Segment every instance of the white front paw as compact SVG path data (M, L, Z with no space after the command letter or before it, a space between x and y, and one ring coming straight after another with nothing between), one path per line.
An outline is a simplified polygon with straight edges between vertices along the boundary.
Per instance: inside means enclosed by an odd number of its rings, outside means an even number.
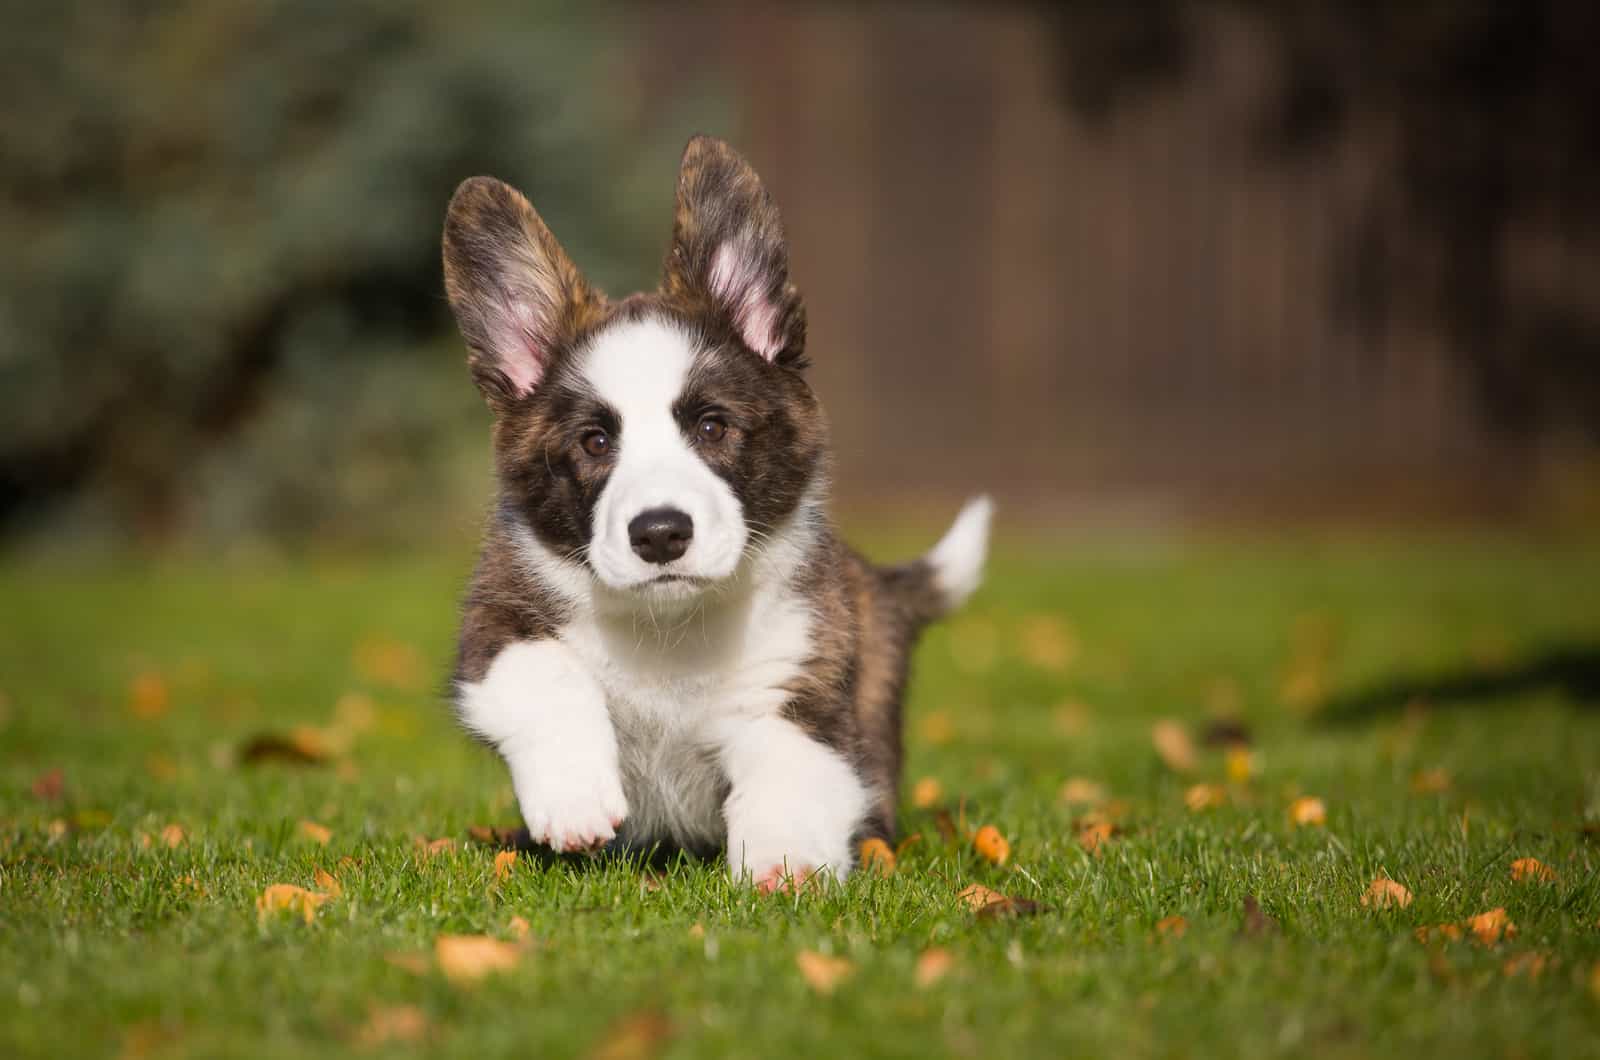
M558 851L576 851L600 847L614 838L618 828L629 812L614 754L609 760L603 755L561 754L554 749L533 761L512 763L513 786L532 840Z
M749 880L760 891L790 890L817 876L842 880L850 870L852 861L847 835L835 835L826 840L803 838L792 833L736 834L730 827L729 844L729 868L735 880Z

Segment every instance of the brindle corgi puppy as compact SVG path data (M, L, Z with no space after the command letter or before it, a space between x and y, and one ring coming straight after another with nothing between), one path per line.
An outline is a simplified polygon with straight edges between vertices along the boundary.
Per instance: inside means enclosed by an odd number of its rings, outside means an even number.
M483 176L463 182L450 203L443 239L446 290L467 346L471 373L495 415L492 438L500 491L465 604L453 690L462 722L502 754L533 840L565 852L610 843L727 851L731 872L767 890L813 874L847 875L861 839L893 836L901 758L901 704L911 646L924 625L961 603L979 584L992 505L974 499L930 554L900 567L874 567L841 542L827 509L829 431L806 378L805 314L790 275L780 214L751 167L724 142L697 136L681 162L673 237L659 290L612 301L586 281L526 199L508 185Z

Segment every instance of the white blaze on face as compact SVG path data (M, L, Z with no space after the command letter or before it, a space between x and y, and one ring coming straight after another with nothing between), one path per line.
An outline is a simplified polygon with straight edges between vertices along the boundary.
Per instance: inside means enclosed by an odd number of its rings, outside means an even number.
M599 397L619 415L621 428L613 443L618 459L594 509L588 560L602 583L614 590L642 589L664 573L720 581L735 573L747 538L741 506L729 486L698 457L674 415L673 406L681 396L695 356L695 339L681 328L655 319L618 324L601 332L581 354L580 371ZM635 517L656 508L676 509L691 517L694 533L685 555L663 566L646 562L633 552L628 526ZM681 583L649 589L669 598L686 594L688 587Z

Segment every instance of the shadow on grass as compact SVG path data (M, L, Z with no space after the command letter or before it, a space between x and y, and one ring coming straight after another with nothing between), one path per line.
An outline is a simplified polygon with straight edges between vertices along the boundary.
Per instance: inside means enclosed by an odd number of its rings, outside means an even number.
M1327 724L1357 723L1399 711L1416 702L1443 709L1487 705L1535 691L1553 691L1563 695L1575 705L1590 709L1600 708L1600 644L1566 644L1550 648L1522 662L1499 667L1473 667L1425 677L1393 679L1330 699L1316 715L1319 722Z
M534 842L526 828L502 829L477 828L468 833L473 843L493 849L515 851L544 867L559 865L594 867L611 864L625 864L642 871L665 873L681 862L697 862L714 857L714 853L690 851L664 844L656 844L648 848L630 848L614 842L593 851L575 853L555 852L545 845Z

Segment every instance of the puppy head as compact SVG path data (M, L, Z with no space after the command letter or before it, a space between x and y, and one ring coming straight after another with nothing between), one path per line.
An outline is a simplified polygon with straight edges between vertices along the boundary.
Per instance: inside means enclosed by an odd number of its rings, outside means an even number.
M443 237L446 291L469 349L469 367L495 416L495 449L504 509L530 532L535 562L565 586L626 607L690 601L738 576L745 560L787 527L819 470L827 429L804 378L804 307L790 280L781 218L754 171L724 143L699 136L686 149L679 176L675 226L660 289L613 303L586 282L524 196L497 180L479 177L463 182L450 204Z

